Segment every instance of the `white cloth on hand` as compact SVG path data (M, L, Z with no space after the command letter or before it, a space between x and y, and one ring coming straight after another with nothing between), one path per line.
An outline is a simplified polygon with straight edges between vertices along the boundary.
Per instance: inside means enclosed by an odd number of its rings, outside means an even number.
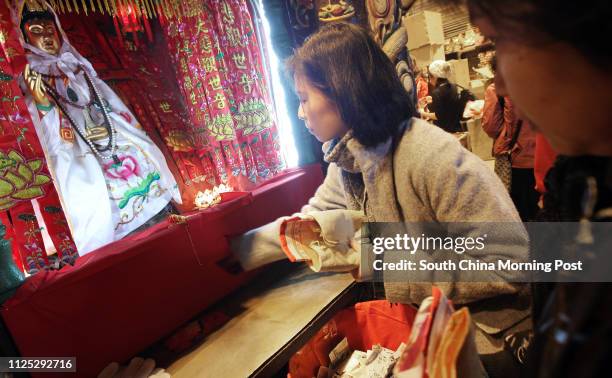
M230 239L230 249L245 270L251 270L289 257L293 261L306 261L315 272L328 271L346 272L356 270L360 264L360 242L354 240L359 240L361 227L364 217L363 212L341 209L323 211L312 211L307 214L297 213L290 217L282 217L273 222L250 231L240 236ZM284 227L288 250L281 247L281 231ZM307 256L304 258L295 258L295 256ZM291 223L295 228L287 227ZM286 230L291 230L291 236ZM300 222L299 225L293 222Z

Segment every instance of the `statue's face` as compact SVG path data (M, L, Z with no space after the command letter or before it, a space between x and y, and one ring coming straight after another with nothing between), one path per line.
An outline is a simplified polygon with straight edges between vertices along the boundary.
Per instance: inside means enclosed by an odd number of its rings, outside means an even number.
M34 19L25 23L25 30L27 39L30 44L52 55L57 55L60 49L61 43L59 34L54 22L51 20L44 20Z

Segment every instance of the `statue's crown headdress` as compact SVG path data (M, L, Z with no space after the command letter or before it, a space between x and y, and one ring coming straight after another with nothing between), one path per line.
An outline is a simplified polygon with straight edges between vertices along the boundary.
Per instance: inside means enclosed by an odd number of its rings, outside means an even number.
M45 1L35 0L27 0L22 3L22 8L19 13L20 18L19 23L22 28L25 23L29 20L37 18L50 19L54 19L53 13L49 6Z

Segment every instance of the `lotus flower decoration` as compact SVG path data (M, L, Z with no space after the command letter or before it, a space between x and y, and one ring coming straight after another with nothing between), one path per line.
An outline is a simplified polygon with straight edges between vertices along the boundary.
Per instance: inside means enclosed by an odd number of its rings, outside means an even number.
M43 165L42 159L35 159L27 161L17 152L13 150L7 153L0 151L0 210L5 210L10 208L20 201L25 200L30 200L44 195L43 186L51 181L51 178L45 174L41 173Z

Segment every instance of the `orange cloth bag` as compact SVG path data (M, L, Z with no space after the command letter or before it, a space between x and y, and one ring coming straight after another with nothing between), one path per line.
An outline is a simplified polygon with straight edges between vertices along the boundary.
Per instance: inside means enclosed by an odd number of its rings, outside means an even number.
M320 366L330 366L329 353L345 336L352 350L366 350L371 349L373 345L378 344L388 349L395 350L405 341L410 332L417 310L413 306L401 304L392 304L385 300L378 300L358 303L353 306L341 311L330 321L303 347L289 360L289 378L309 378L316 377Z

